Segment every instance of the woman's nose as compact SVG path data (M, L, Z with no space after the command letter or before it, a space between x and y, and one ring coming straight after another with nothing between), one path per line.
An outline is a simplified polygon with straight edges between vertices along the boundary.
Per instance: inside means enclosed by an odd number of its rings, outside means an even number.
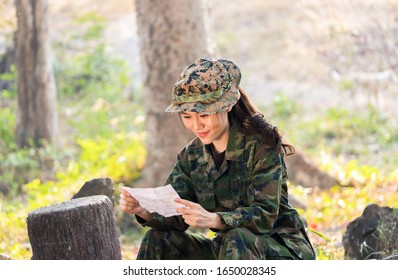
M193 127L195 131L199 130L199 129L203 128L204 125L203 124L201 120L199 119L201 118L194 118Z

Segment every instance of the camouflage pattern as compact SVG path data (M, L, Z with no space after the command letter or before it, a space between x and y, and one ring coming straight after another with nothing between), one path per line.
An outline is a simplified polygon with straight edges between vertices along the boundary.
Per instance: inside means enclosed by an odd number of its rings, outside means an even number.
M254 233L245 227L238 227L225 232L220 232L213 238L207 238L202 235L186 232L171 230L168 231L156 229L149 229L145 235L137 256L137 260L209 260L263 260L267 259L280 260L313 259L313 253L304 252L297 254L288 247L284 245L282 237L276 233L265 239L263 235ZM310 245L304 236L300 236L300 247L303 243L310 249Z
M240 97L240 93L238 89L241 78L241 73L237 65L230 61L221 59L215 60L201 58L188 65L180 75L172 91L172 104L166 110L166 112L195 112L213 114L226 110L237 102Z
M218 257L240 259L278 259L282 258L305 259L314 259L315 255L305 231L304 222L298 213L290 204L288 200L287 177L286 167L282 156L263 143L260 135L245 135L238 124L231 124L230 133L224 161L218 170L210 153L210 147L205 145L197 138L190 142L178 155L176 164L169 175L166 184L171 184L182 198L198 203L207 210L219 214L226 227L221 231L213 229L217 233L214 239L194 237L184 231L188 228L181 216L165 217L153 212L153 219L146 222L137 217L138 221L143 225L157 229L155 235L151 229L144 238L138 258L214 258ZM199 244L199 248L210 248L199 253L194 244ZM230 242L224 241L226 237Z

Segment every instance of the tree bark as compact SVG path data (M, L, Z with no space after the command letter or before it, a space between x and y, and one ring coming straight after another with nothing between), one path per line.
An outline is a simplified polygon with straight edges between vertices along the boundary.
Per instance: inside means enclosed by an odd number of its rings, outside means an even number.
M93 196L74 199L69 201L37 209L29 213L27 220L28 232L33 254L32 259L37 260L121 260L121 251L115 227L115 222L112 203L108 197L103 195Z
M140 52L145 101L147 144L147 159L143 174L143 179L140 184L144 187L154 187L164 184L166 178L176 160L176 155L192 136L180 124L177 114L166 114L165 110L171 101L171 93L173 86L182 70L191 62L197 58L209 56L207 31L205 23L204 10L204 5L201 0L190 1L184 0L165 1L161 0L136 0L137 24L140 43Z
M16 3L18 29L17 34L16 61L18 102L17 106L16 141L20 147L33 145L40 146L46 142L55 145L57 130L56 99L56 90L50 55L50 50L48 36L48 9L47 0L17 0Z

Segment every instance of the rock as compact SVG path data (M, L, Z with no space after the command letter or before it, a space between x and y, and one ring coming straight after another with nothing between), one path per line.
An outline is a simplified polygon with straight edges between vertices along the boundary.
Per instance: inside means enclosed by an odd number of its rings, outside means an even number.
M361 216L348 224L346 231L343 236L343 244L345 251L345 258L361 260L366 259L396 259L398 256L398 208L382 207L375 204L370 204L365 209Z
M97 178L90 181L87 181L78 192L71 198L73 199L97 195L106 195L111 201L114 206L115 201L114 196L114 190L115 192L113 181L109 178Z

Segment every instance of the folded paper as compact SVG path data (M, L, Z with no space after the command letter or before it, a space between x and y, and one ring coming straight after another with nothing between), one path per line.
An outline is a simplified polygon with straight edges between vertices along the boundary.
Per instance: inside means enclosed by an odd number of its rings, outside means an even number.
M166 186L157 187L153 188L135 188L125 187L126 190L138 201L140 205L151 213L155 212L167 217L178 215L182 215L176 212L176 208L184 207L183 205L175 202L174 199L179 197L178 193L174 189L170 184Z

